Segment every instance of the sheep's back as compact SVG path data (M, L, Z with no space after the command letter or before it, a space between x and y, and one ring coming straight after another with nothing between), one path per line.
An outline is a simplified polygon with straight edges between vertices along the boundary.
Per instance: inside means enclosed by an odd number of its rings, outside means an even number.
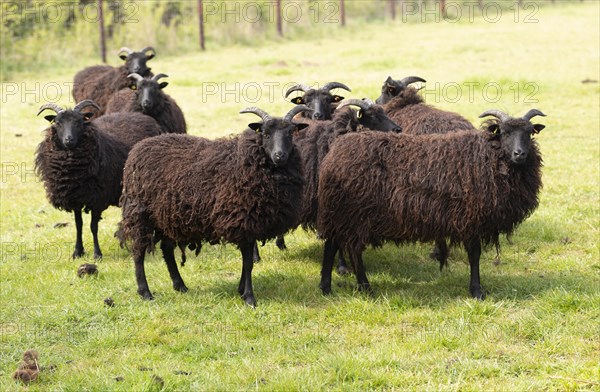
M231 139L220 139L213 141L187 135L167 134L147 141L143 141L134 147L125 168L123 198L128 198L130 203L140 206L148 215L155 229L172 239L180 241L190 240L216 242L223 241L235 243L252 239L270 239L288 230L297 219L296 215L302 188L302 180L299 157L296 151L290 158L299 171L291 176L286 169L267 168L264 152L256 151L248 153L242 136Z
M500 156L500 151L493 142L474 132L465 131L444 135L417 136L385 134L369 132L344 136L337 140L322 165L319 186L319 229L325 236L332 235L342 242L348 241L363 244L376 244L384 240L409 241L427 241L448 237L454 241L462 241L479 236L488 241L494 239L501 232L509 232L537 206L537 193L540 184L532 184L529 190L534 199L522 196L522 191L513 188L529 187L529 184L518 184L521 169L512 173L510 168ZM531 166L538 165L536 154L531 154Z
M161 129L157 122L152 118L143 114L134 112L124 112L122 113L112 113L101 116L93 121L96 126L111 137L123 143L130 149L138 142L149 137L157 136L161 133Z
M403 133L415 135L438 134L461 131L477 131L467 119L456 113L444 111L425 104L415 104L406 106L398 110L388 113L389 117L395 122L402 127Z
M127 112L131 112L133 111L132 107L135 101L135 92L129 88L124 88L114 93L107 102L106 109L105 113Z

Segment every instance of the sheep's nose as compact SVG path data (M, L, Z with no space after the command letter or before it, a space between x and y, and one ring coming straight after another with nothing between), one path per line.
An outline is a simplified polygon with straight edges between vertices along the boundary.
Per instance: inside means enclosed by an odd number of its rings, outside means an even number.
M393 132L399 133L402 132L402 128L398 126L399 127L395 127L393 130Z
M287 161L287 153L280 151L279 152L275 152L273 155L273 159L274 163L278 164L283 163L286 161Z
M142 106L145 108L151 107L150 106L150 101L146 99L147 100L143 100L142 102Z
M313 119L318 120L322 119L323 118L323 114L320 112L315 112L313 115Z
M74 144L74 140L71 136L67 136L63 141L63 144L67 147L73 147L75 143Z
M526 152L520 149L517 149L513 151L513 161L517 163L520 163L526 160L527 154Z

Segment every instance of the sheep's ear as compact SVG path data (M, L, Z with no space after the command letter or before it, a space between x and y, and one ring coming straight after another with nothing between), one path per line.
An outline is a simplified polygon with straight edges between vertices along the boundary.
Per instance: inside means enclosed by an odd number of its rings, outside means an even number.
M388 77L385 82L387 84L393 84L394 81L391 76L388 76Z
M533 126L534 130L533 133L536 134L537 134L542 131L545 127L545 125L539 124L534 124Z
M159 88L161 89L165 88L168 84L168 82L163 82L159 84Z
M304 97L296 97L291 100L291 102L298 105L306 103L305 102L303 98Z
M333 102L339 102L343 100L344 98L344 97L337 95L333 95Z
M124 61L126 61L128 56L127 54L122 54L118 56Z
M56 117L56 115L48 115L44 117L45 119L51 123L53 122Z
M487 127L487 131L493 134L498 134L500 130L500 128L498 124L492 124Z
M304 129L309 126L309 124L303 123L294 124L296 125L296 130L299 131L300 131Z
M155 57L155 53L153 52L147 52L146 55L146 60L149 60Z
M262 129L261 128L263 124L261 123L251 123L247 125L249 126L248 127L253 130L257 132L257 133L262 131Z
M94 115L94 113L92 112L87 112L82 114L84 118L84 122L89 122Z

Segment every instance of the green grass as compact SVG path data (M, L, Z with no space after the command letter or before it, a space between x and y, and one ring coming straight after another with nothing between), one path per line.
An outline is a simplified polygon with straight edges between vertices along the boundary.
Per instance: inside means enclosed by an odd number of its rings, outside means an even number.
M537 24L516 23L508 15L499 22L404 24L387 22L364 26L360 31L340 30L328 38L264 43L261 47L235 47L152 60L153 71L170 74L168 92L181 104L193 135L213 137L239 132L253 118L236 114L243 107L256 105L278 115L292 107L282 96L286 83L342 81L354 89L345 96L376 98L383 80L389 75L401 77L414 74L427 78L427 100L439 107L459 112L474 121L482 111L495 107L519 116L535 106L549 116L540 120L547 128L537 137L544 157L544 185L538 210L518 228L510 242L503 241L500 265L494 264L494 250L482 254L482 281L490 295L481 303L469 298L466 253L455 247L451 252L450 267L441 274L428 256L430 244L390 245L365 252L365 262L374 291L372 296L356 292L354 278L333 277L333 296L321 296L318 286L322 243L312 234L298 230L287 237L289 250L281 253L271 243L262 248L263 261L255 266L254 286L259 308L248 309L235 293L242 259L232 246L207 246L181 270L190 291L185 294L174 292L159 253L147 259L147 275L156 300L146 303L137 296L131 257L112 238L121 212L116 208L107 209L100 227L100 241L105 257L98 264L99 276L80 279L76 274L78 265L92 258L73 261L74 227L71 215L50 207L41 184L33 174L33 153L47 123L34 115L50 94L50 83L63 86L89 61L73 59L60 67L21 73L2 85L1 138L0 381L0 390L25 389L10 378L26 349L37 349L42 366L55 365L55 371L44 371L28 390L360 390L383 389L414 390L599 390L599 231L600 93L598 83L581 84L584 79L599 80L598 2L540 8ZM439 95L451 83L462 85L476 82L472 101L465 86L457 103ZM515 101L512 85L536 84L535 103L525 102L524 90ZM482 88L491 81L503 88L499 102L485 102ZM72 106L66 87L61 87L63 94L58 103ZM259 85L262 95L256 103L250 82ZM86 226L84 245L91 251L91 236ZM116 305L109 309L102 300L112 296ZM66 228L53 228L59 222L69 222ZM223 86L237 93L223 94ZM273 93L265 83L276 83ZM215 86L217 94L205 93Z

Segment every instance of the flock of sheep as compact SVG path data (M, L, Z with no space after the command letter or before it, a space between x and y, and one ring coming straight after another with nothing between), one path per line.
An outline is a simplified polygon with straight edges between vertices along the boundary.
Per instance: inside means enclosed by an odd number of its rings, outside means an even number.
M435 241L432 256L440 262L440 270L447 263L448 243L465 245L471 269L470 291L473 298L484 299L485 291L480 284L479 265L482 244L498 244L499 234L509 234L536 209L541 185L541 155L533 136L545 127L531 122L531 118L545 115L535 108L516 118L497 110L488 110L479 117L490 117L479 131L462 116L426 105L412 84L426 81L417 77L385 80L376 103L366 99L346 99L330 92L335 89L352 90L346 85L333 81L318 89L296 84L285 95L302 94L290 100L297 105L280 118L254 106L240 111L260 117L238 135L213 140L187 135L184 115L175 101L163 91L167 85L164 74L153 75L146 62L156 56L153 47L136 52L124 47L118 54L125 62L121 67L99 66L85 68L75 76L73 93L76 104L73 109L64 109L54 104L43 104L38 114L49 109L56 113L45 117L51 124L36 151L35 165L52 206L74 213L77 232L74 258L84 255L82 239L82 212L90 212L95 258L102 257L96 231L103 211L111 205L122 207L122 218L116 235L122 243L131 243L139 294L145 299L153 299L144 270L144 256L159 243L175 290L188 291L178 269L174 248L180 248L183 266L186 248L199 253L203 243L235 243L242 253L243 266L238 291L248 305L256 306L252 285L252 266L259 258L257 243L275 239L278 247L285 250L284 234L299 226L316 231L325 241L320 287L325 294L331 293L331 278L335 255L339 253L338 273L355 273L360 291L370 289L361 254L368 245L378 246L385 242ZM350 258L350 268L343 256Z

